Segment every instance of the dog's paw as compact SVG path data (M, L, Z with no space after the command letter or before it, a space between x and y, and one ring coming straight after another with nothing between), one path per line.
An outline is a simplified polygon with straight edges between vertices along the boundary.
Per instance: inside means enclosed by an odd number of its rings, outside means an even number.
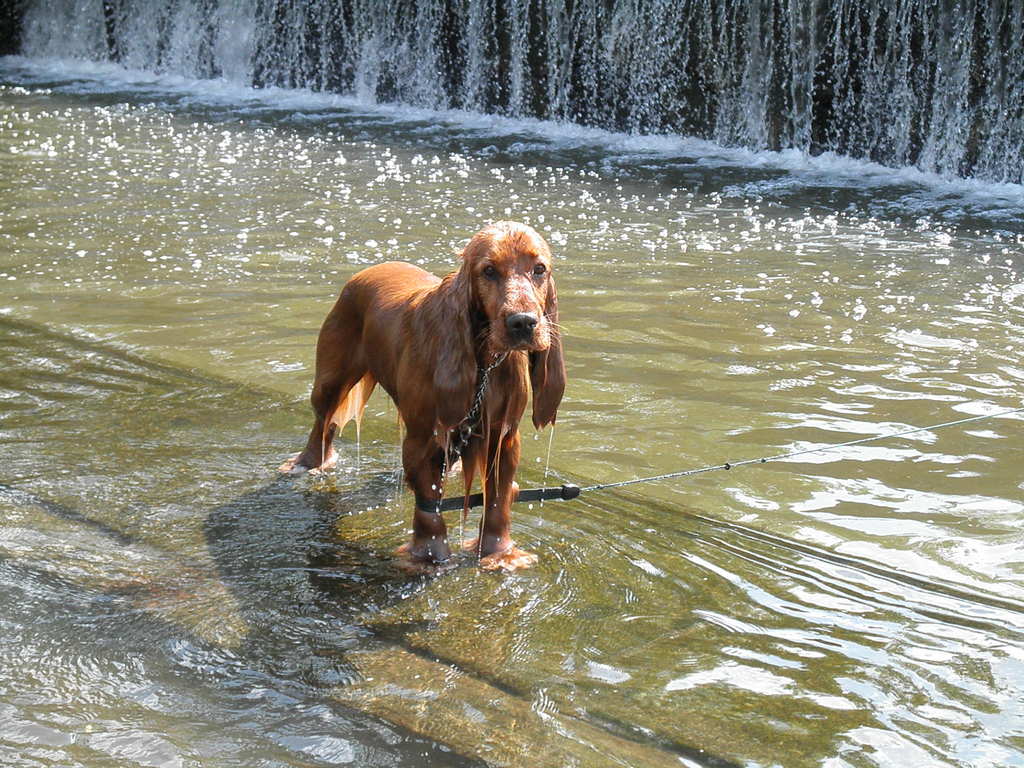
M406 556L400 555L395 559L394 564L397 569L408 576L427 577L433 577L441 575L458 567L458 562L453 558L441 563L412 559Z
M278 472L282 474L293 475L300 475L306 473L313 475L332 469L337 464L337 456L332 450L327 459L318 465L308 460L303 453L296 454L285 461L278 468Z
M537 555L513 546L502 552L495 553L482 557L479 562L479 566L482 570L512 572L534 566L538 561Z
M297 475L306 472L310 468L299 462L302 453L296 453L280 465L277 471L282 474L293 475Z
M422 542L411 541L398 547L395 551L398 567L406 573L418 575L430 575L454 567L455 562L446 539L429 539Z

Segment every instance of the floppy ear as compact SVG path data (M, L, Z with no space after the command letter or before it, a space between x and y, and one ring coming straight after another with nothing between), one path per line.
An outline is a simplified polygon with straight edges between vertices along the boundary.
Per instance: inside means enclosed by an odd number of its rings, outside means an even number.
M477 366L473 342L471 281L468 276L468 269L465 261L458 272L446 278L439 289L439 304L435 327L437 350L433 373L433 384L437 417L443 427L454 427L465 417L471 407L476 386Z
M563 395L566 379L566 375L563 358L556 289L553 278L549 278L548 292L544 312L550 326L551 340L549 348L542 352L534 352L530 354L530 376L533 393L533 409L532 420L535 427L539 429L555 422L558 408Z

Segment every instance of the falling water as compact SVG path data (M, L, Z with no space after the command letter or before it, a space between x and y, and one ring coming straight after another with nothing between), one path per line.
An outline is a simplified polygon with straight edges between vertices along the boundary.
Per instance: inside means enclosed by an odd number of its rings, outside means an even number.
M838 153L898 166L915 165L927 172L1017 183L1024 179L1024 5L1020 2L885 0L634 0L628 1L498 0L425 0L397 5L377 0L178 0L127 0L85 3L74 0L29 0L21 22L24 54L118 61L128 67L193 78L217 77L245 85L295 87L348 94L367 101L534 117L639 133L694 135L728 146Z

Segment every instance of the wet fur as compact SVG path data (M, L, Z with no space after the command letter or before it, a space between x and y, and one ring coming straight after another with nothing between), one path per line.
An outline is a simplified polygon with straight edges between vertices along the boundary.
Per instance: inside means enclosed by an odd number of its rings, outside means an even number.
M520 457L519 423L533 391L533 424L538 428L554 423L566 383L551 254L543 238L530 227L512 222L498 222L476 233L462 253L460 269L440 279L409 263L391 262L366 268L350 279L322 325L317 344L315 378L311 397L315 418L305 449L280 467L287 472L326 468L334 464L333 439L350 420L358 422L373 388L379 384L395 402L407 432L402 445L405 479L421 502L434 502L442 496L442 461L457 426L471 409L479 370L504 352L508 356L491 374L480 422L461 456L467 495L477 473L482 478L485 500L479 535L470 545L480 556L483 567L512 569L532 564L536 557L515 548L510 535L511 506L518 488L513 481ZM412 563L443 563L450 555L443 517L415 508L412 540L401 549L402 556ZM516 313L531 313L538 321L529 340L513 338L505 320Z

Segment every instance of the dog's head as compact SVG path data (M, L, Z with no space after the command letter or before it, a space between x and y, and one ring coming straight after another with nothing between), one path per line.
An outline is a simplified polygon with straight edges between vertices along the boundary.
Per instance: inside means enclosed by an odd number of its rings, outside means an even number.
M484 228L473 237L463 252L463 276L470 290L472 307L484 317L486 327L481 329L487 349L493 355L520 349L529 352L531 381L534 393L534 425L541 427L554 421L564 388L565 376L559 325L557 296L552 270L553 261L548 243L531 227L517 222L497 222Z
M469 282L474 307L486 320L485 332L488 351L497 354L517 349L539 352L549 350L557 317L551 253L547 243L532 227L512 222L498 222L484 228L473 237L463 253L463 269ZM552 308L556 316L551 316Z

